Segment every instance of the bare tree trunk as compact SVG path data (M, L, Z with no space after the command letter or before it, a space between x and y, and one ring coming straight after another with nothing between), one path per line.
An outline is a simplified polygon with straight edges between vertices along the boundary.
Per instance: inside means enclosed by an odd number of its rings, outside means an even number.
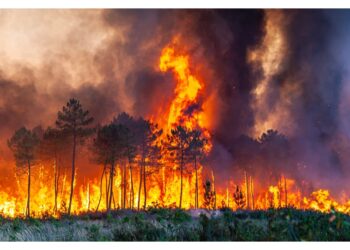
M278 196L279 200L278 205L279 203L279 209L282 205L282 180L281 176L279 176L278 185L278 189L279 193Z
M58 212L57 211L57 204L58 188L58 176L57 171L58 173L57 168L57 157L55 152L54 167L54 213Z
M212 172L212 177L213 185L214 199L214 211L216 208L216 197L215 182L215 177L213 171Z
M109 192L109 198L107 211L109 212L110 211L113 197L113 186L114 170L114 164L115 166L114 161L111 165L110 177L109 186L110 191Z
M87 187L88 202L88 208L87 210L89 213L90 209L90 186L89 181Z
M255 209L254 194L254 190L253 179L250 175L250 188L252 203L252 208L253 210Z
M250 205L249 192L248 183L247 174L248 173L244 172L245 178L246 191L247 203L247 209L250 209Z
M146 164L144 164L143 169L143 177L144 193L144 210L146 210L147 200L147 193L146 178Z
M142 175L143 171L144 157L145 156L142 156L140 168L139 178L139 182L138 197L138 206L137 204L138 210L140 210L140 205L141 195L142 183L143 173Z
M284 182L285 196L285 207L288 207L288 196L287 187L286 178L284 175Z
M105 181L106 197L106 209L108 208L108 204L109 192L109 179L111 178L108 178L107 167L106 165Z
M27 162L28 164L28 178L27 195L27 200L26 217L29 218L30 216L30 195L31 179L31 167L29 159Z
M164 198L166 194L167 190L167 180L166 176L167 178L165 171L165 166L163 166L162 168L163 174L162 172L163 177L162 175L163 181L163 190L162 203L164 203Z
M72 201L74 189L75 171L75 164L76 146L76 136L74 133L73 138L73 146L72 163L72 167L71 184L70 197L68 211L68 215L70 215L71 211Z
M97 212L99 208L100 203L102 199L102 195L103 189L102 191L103 187L103 178L105 174L106 168L106 164L105 162L104 166L100 181L100 195L99 199L98 204L95 211Z
M126 207L126 167L124 163L123 166L123 185L124 183L123 188L123 209L127 208Z
M112 196L113 200L113 206L115 210L116 208L115 199L114 194L113 192L113 198Z
M199 194L198 193L198 176L197 161L196 156L194 157L195 173L195 208L197 209L199 205L198 198Z
M134 206L134 191L133 178L133 174L131 162L131 160L129 157L129 168L130 182L130 186L131 184L129 196L130 197L129 206L132 210Z
M179 207L181 210L182 206L182 202L183 188L183 167L184 157L184 153L182 150L181 155L180 170L180 198Z

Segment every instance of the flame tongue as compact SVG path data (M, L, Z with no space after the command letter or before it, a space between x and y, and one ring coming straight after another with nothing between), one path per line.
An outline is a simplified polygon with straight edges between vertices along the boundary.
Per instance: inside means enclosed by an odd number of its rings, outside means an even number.
M169 70L173 71L175 75L177 80L177 84L175 90L175 97L170 104L170 108L168 116L167 125L168 129L175 125L180 124L192 129L193 128L200 126L200 118L201 116L198 110L200 110L200 106L198 104L198 96L199 92L203 87L202 83L192 74L189 65L189 56L177 53L174 47L169 46L164 48L160 59L159 67L162 72L165 72ZM197 108L192 112L188 111L192 108ZM186 120L183 118L186 117Z

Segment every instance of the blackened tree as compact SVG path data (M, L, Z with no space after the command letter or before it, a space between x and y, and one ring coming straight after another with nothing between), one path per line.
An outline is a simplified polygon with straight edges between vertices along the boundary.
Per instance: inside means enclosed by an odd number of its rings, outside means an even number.
M59 188L59 184L62 167L63 156L66 152L66 146L68 142L66 134L59 130L54 128L48 127L43 134L41 144L40 142L39 150L40 158L45 161L53 161L54 177L54 212L57 212L58 207L57 203Z
M117 162L125 156L126 147L126 143L125 134L128 133L128 129L123 125L111 123L102 127L98 129L96 138L94 139L93 146L96 159L101 163L110 166L105 168L106 173L109 169L109 178L106 192L107 196L106 201L107 211L110 211L113 198L113 185L115 173L115 166Z
M195 173L195 208L199 208L199 196L198 191L199 193L198 182L198 160L200 160L205 154L205 147L208 141L208 139L204 137L204 136L200 130L191 130L189 134L189 142L188 153L189 155L191 160L193 161Z
M188 161L188 156L190 141L190 131L185 127L181 126L177 126L176 128L171 130L171 132L167 137L167 148L170 153L170 157L173 162L177 165L180 172L180 189L179 208L182 208L183 186L183 177L186 165Z
M110 139L105 137L109 135L107 134L102 130L102 129L102 127L98 126L96 136L93 140L93 142L90 148L93 154L93 161L99 165L103 165L103 169L100 180L100 195L97 207L96 208L96 213L98 210L102 199L103 187L103 178L106 177L106 186L105 184L106 190L105 188L106 196L106 209L108 206L108 196L109 198L108 190L109 192L108 187L109 185L107 180L108 176L107 177L108 173L109 153L109 146L108 139Z
M129 199L129 207L132 208L134 207L134 192L133 169L133 165L136 154L137 142L136 138L137 130L137 121L131 116L127 113L123 112L116 117L113 121L114 124L121 125L127 128L124 132L124 140L126 149L125 151L125 155L127 159L128 164L129 176L130 180ZM123 178L123 208L125 208L126 194L126 170L124 165Z
M89 111L84 110L82 106L78 100L73 98L68 101L67 103L58 114L56 122L56 126L64 133L70 136L72 141L72 156L71 179L71 183L69 203L68 210L68 215L70 215L71 211L74 188L75 171L76 167L75 165L76 157L76 149L79 142L82 143L87 136L91 134L93 130L89 125L93 122L93 118L89 116Z
M280 181L282 173L288 168L288 164L290 164L291 154L289 143L286 137L282 134L275 130L269 130L263 134L259 139L260 145L260 156L263 160L267 166L267 171L269 174L268 178L270 182Z
M27 196L26 213L26 217L30 217L30 200L31 178L31 168L34 163L36 159L37 148L40 141L37 135L33 131L29 130L23 127L13 133L14 134L8 142L9 147L13 153L16 161L16 165L19 170L25 170L27 177Z
M236 189L234 193L234 201L238 209L243 209L246 205L246 200L244 194L239 186L237 184Z
M209 209L213 209L215 206L215 198L216 194L213 188L213 186L210 180L206 180L205 184L204 185L204 204L203 204L205 208Z
M140 205L142 184L143 184L144 197L144 201L143 208L146 209L147 197L147 177L157 170L161 163L161 148L158 142L159 137L162 133L162 129L158 129L157 125L151 123L150 121L140 118L137 122L137 132L136 134L137 150L139 154L139 160L140 172L139 176L138 205L138 209L140 209Z

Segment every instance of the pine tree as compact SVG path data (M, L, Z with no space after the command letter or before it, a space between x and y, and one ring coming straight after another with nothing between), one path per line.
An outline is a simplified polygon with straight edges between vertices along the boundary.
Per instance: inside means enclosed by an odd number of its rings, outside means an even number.
M20 170L25 171L27 175L27 198L26 213L26 217L30 217L30 200L31 178L31 169L37 156L37 148L40 141L38 137L34 132L29 130L23 127L17 130L8 142L8 146L12 151L14 155L16 162L16 167Z
M194 164L195 176L195 208L199 208L199 201L198 174L198 161L204 154L204 148L207 142L207 140L202 134L200 130L191 130L190 133L189 138L190 136L189 143L189 149L188 149L190 157L191 157Z
M91 134L93 130L88 126L93 122L93 118L89 116L89 111L83 109L83 108L79 101L75 99L70 99L67 103L58 114L56 122L56 126L63 132L70 136L72 140L72 159L71 178L71 182L70 195L68 209L68 216L71 213L72 201L74 190L74 184L76 168L76 163L75 165L76 157L76 149L79 142L83 142L85 137Z
M167 136L168 141L167 142L167 147L170 152L170 155L172 159L173 159L175 164L177 164L180 171L180 189L179 208L182 208L183 186L183 177L186 165L188 161L189 142L190 134L189 130L186 128L181 126L177 126L176 128L171 130L171 134Z

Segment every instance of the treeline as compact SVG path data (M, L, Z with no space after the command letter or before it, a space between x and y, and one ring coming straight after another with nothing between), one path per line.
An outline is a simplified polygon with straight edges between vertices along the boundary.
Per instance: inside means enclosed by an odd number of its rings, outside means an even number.
M108 124L93 126L93 119L88 110L85 110L77 99L70 99L57 114L55 126L44 129L37 127L31 130L23 127L15 131L13 135L8 141L8 146L12 150L16 163L16 167L19 172L27 174L27 191L26 216L30 218L31 182L32 168L42 161L48 161L53 162L54 170L54 212L58 211L58 197L59 181L62 168L62 158L67 158L67 155L71 155L71 170L70 191L67 214L71 214L76 172L77 147L86 144L91 153L91 158L98 167L104 166L100 180L100 196L96 211L102 202L103 184L103 179L107 179L105 187L105 199L107 211L111 211L114 200L113 186L117 165L122 166L123 170L122 200L121 204L122 208L131 207L129 208L145 209L147 200L147 181L150 175L156 172L165 165L174 166L180 177L180 187L178 207L182 208L183 192L183 181L184 175L190 172L195 174L195 208L199 206L198 189L198 163L205 155L205 150L208 140L200 130L178 126L174 128L167 134L155 124L141 117L137 119L125 113L121 113ZM126 182L126 172L129 171L129 182L131 186L127 195ZM134 183L134 174L138 174L138 184ZM137 191L138 203L134 204L134 198ZM140 203L143 192L143 204ZM130 203L126 205L128 195Z

